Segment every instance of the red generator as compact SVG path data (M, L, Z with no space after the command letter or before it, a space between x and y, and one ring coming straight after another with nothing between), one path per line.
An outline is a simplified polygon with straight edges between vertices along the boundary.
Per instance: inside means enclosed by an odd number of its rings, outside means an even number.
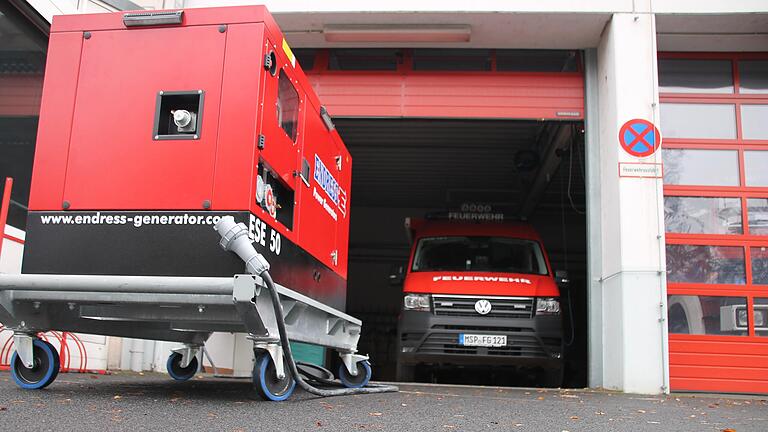
M290 312L286 307L286 320L295 339L337 348L348 365L356 347L361 322L340 312L345 308L351 171L351 157L271 15L263 5L171 11L55 16L51 30L32 182L22 276L0 278L1 296L15 290L20 303L12 310L0 308L0 321L15 331L15 341L25 347L38 331L52 329L185 342L184 364L212 331L253 331L243 313L232 308L233 275L244 273L242 259L221 249L215 225L227 215L246 225L250 242L271 263L271 273L282 294L302 303L310 325L325 329L322 335L307 335L308 328L291 330ZM173 287L175 294L210 295L214 284L230 295L219 316L214 314L216 302L157 298ZM190 308L190 315L159 308L165 300L176 308ZM132 297L121 301L126 286ZM202 324L195 318L210 313ZM31 353L21 356L27 365Z

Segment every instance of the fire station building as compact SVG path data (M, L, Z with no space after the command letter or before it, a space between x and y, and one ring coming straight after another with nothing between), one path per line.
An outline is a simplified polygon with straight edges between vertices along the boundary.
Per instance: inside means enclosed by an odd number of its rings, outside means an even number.
M542 1L526 0L425 1L263 0L285 34L286 41L331 116L354 161L350 213L351 221L347 313L364 320L360 351L369 353L380 374L374 379L393 379L397 317L402 303L401 290L387 279L393 268L407 259L409 247L403 228L404 218L469 203L485 203L536 226L556 269L568 270L571 281L565 323L565 385L652 394L680 391L768 393L768 0L628 0ZM0 178L14 178L0 252L0 272L19 272L24 241L25 220L50 25L56 15L146 9L182 9L255 3L236 0L11 0L0 5ZM116 341L81 335L98 367L163 368L155 342ZM237 350L247 349L237 336L223 335L208 346L213 359L234 371L251 369L232 363ZM120 95L105 95L104 108L120 115ZM5 340L0 333L0 365L8 362ZM172 50L185 40L158 41Z

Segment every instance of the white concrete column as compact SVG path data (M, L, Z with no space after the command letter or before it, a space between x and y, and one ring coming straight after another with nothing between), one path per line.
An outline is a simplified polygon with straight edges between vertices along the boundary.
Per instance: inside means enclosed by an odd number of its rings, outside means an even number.
M592 275L601 299L599 311L591 311L593 319L600 313L601 330L602 353L590 352L592 357L601 355L601 370L592 370L603 375L590 382L599 382L606 388L645 394L656 394L668 391L666 315L666 301L662 178L628 178L619 176L619 162L661 162L660 150L650 157L639 159L628 154L620 146L618 138L620 128L626 121L638 118L658 124L658 93L657 88L655 23L654 16L647 12L614 14L611 21L604 31L597 51L599 143L599 197L601 232L600 273Z
M130 369L136 372L140 372L143 370L142 365L143 367L144 357L145 341L141 339L131 339L130 358Z

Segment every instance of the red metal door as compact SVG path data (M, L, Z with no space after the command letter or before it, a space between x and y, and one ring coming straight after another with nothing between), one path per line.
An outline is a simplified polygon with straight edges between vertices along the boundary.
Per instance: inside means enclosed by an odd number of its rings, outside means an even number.
M768 64L768 56L764 54L744 54L662 53L659 57L659 72L664 164L664 182L667 258L670 383L672 391L692 391L748 393L768 393L768 225L768 177L764 176L768 154L768 135L762 127L766 119L750 115L756 109L768 110L768 89L748 71Z
M333 253L338 250L336 221L348 217L341 213L338 206L340 184L340 173L334 159L341 154L329 135L324 133L325 127L319 115L314 112L308 112L305 119L305 128L308 136L317 137L316 139L303 141L302 156L309 166L309 173L306 183L302 182L299 194L299 206L301 210L301 229L298 233L299 241L306 249L331 269L338 271L338 251L335 260Z
M80 126L72 131L62 201L70 202L70 209L201 209L204 201L212 199L213 179L222 73L226 36L215 26L189 26L185 27L92 32L89 38L83 41L73 124ZM153 134L158 91L204 91L202 118L199 139L175 140L155 140ZM181 70L177 65L186 65Z
M327 50L319 50L310 69L305 71L319 97L334 117L408 117L449 118L578 120L584 117L584 80L580 64L568 71L512 71L497 67L497 52L489 49L489 69L483 71L431 70L414 66L414 50L404 48L400 62L390 70L371 70L370 65L364 65L358 70L342 70L330 66L331 53Z

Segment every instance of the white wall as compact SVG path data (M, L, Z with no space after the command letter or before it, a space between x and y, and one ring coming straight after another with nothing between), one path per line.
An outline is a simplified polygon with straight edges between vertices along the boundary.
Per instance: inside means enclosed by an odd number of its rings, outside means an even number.
M167 372L166 365L169 356L174 349L184 347L181 343L124 338L117 338L109 337L109 368L116 370L148 371ZM248 340L245 333L214 333L205 344L209 355L220 374L238 377L250 377L252 372L254 359L252 341ZM202 358L204 366L211 367L212 363L201 354L197 358Z
M18 242L0 236L0 241L2 241L2 247L0 251L0 273L5 273L16 274L21 273L21 267L24 245ZM5 227L5 234L23 241L25 238L25 232L11 226L7 225Z
M619 129L627 120L639 118L658 124L658 104L654 15L643 14L615 14L606 29L597 51L598 73L598 99L600 162L600 188L602 268L599 277L602 299L602 311L590 311L602 315L602 353L591 353L602 357L602 385L607 388L637 393L653 394L668 391L668 377L666 357L667 336L665 323L666 303L662 179L618 178L618 162L661 162L661 152L641 160L631 156L621 149L618 141Z

